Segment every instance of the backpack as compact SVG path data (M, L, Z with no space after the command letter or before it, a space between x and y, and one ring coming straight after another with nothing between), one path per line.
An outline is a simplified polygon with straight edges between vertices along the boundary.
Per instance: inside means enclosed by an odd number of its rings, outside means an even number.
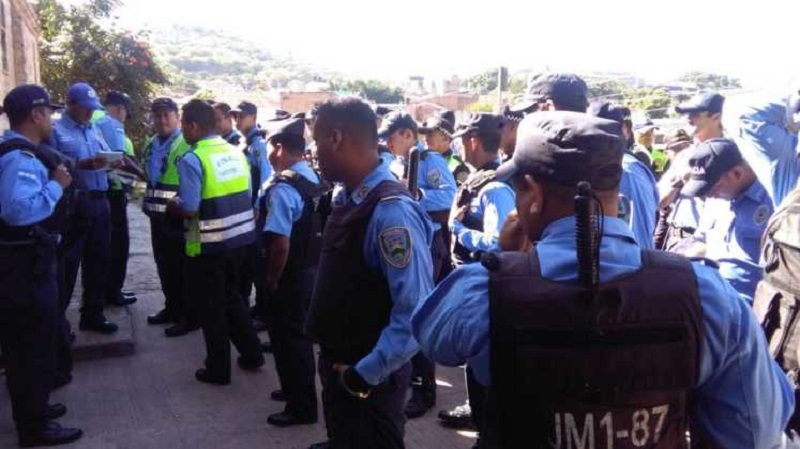
M785 199L770 219L762 241L761 262L765 269L764 277L757 287L753 305L755 313L766 335L771 354L786 373L795 390L795 398L800 400L798 393L798 374L800 374L800 323L798 319L798 309L800 305L800 189L795 189ZM789 428L800 429L800 417L796 414L790 419Z

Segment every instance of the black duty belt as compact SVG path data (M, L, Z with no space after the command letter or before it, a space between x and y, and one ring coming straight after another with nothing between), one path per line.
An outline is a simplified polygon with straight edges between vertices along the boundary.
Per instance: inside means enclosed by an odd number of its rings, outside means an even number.
M93 191L84 191L82 190L77 192L77 195L80 196L87 197L94 200L103 199L107 198L107 191L91 190Z

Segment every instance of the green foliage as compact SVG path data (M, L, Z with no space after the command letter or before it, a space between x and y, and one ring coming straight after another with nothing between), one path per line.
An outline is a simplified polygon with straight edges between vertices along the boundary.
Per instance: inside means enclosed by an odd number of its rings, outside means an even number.
M739 79L725 75L721 75L713 73L709 73L697 71L693 71L685 74L679 79L681 81L695 83L702 90L738 89L742 87Z
M509 81L509 87L508 92L513 96L520 95L524 93L527 86L527 80L521 77L512 76Z
M139 144L147 132L144 120L151 99L157 87L168 82L166 75L153 57L146 32L124 33L107 24L114 9L122 3L118 0L91 0L78 6L64 7L56 0L42 0L36 5L42 29L41 52L41 70L43 83L51 92L55 100L63 102L69 86L74 82L83 81L93 86L101 95L110 90L118 90L130 94L134 104L134 116L127 130L132 140Z
M331 90L338 91L345 91L357 93L364 98L368 99L380 104L390 104L403 102L404 98L404 90L398 87L393 87L383 82L376 80L349 80L345 81L332 81L330 84Z
M465 111L474 112L483 112L492 113L495 109L496 103L487 98L481 98L480 100L467 106Z
M476 91L483 95L495 90L498 86L498 74L496 69L490 69L466 79L466 85L467 87Z
M631 95L631 89L625 84L615 80L604 80L600 81L592 81L588 83L588 93L590 98L601 98L608 101L620 101Z
M630 109L644 111L648 117L654 119L667 118L672 107L672 99L669 94L665 89L655 89L646 88L635 90L631 96L625 103Z

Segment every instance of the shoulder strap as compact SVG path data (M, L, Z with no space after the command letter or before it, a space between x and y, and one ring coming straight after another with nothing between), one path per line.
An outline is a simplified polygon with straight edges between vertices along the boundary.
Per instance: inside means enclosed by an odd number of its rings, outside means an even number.
M491 182L495 180L495 170L483 170L476 172L464 183L467 189L474 194L476 194L487 185Z
M314 183L295 171L291 170L285 170L275 176L275 183L286 183L294 187L304 197L312 199L315 199L325 195L333 189L327 181L322 181L319 183Z
M42 162L48 170L52 170L62 163L62 157L51 147L44 144L36 145L24 139L15 138L0 142L0 157L14 150L23 150L30 153Z

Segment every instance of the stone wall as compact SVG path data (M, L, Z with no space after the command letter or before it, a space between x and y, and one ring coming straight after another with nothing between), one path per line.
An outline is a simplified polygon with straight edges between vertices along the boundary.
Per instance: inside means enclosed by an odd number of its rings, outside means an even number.
M34 84L40 82L40 66L38 44L40 33L38 20L32 6L25 0L0 0L0 92L3 96L14 87L21 84ZM4 116L0 119L0 130L7 128L7 122Z

